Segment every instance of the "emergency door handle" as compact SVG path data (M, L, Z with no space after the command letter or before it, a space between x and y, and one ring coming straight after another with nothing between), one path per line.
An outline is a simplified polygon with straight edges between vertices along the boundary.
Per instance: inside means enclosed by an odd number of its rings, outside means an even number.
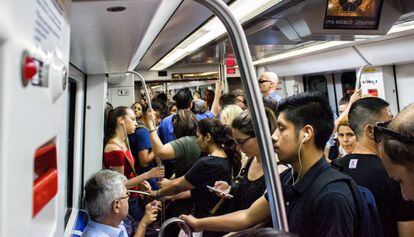
M50 202L57 193L58 181L57 158L57 153L56 144L52 143L48 143L36 150L34 160L34 170L33 193L33 204L32 217L35 217L38 213L46 204Z

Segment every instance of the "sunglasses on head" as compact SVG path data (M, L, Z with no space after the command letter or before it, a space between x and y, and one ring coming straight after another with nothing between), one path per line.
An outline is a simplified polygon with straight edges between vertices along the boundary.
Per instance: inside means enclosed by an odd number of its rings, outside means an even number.
M389 120L389 121L377 123L376 124L374 127L374 139L376 143L380 143L384 138L385 136L389 136L401 142L408 143L414 143L414 138L411 134L411 136L406 136L401 134L401 133L388 129L387 127L391 120Z

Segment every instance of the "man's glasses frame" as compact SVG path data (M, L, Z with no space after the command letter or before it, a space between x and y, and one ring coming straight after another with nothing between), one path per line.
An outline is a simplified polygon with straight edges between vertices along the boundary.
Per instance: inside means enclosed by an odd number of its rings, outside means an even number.
M384 136L389 136L401 142L408 143L414 143L414 137L412 136L407 136L400 134L400 133L393 130L387 128L388 124L392 121L390 119L389 121L376 123L376 125L374 127L374 140L376 143L380 143L383 140Z
M114 199L116 200L120 200L124 199L129 198L131 193L128 191L127 190L126 196L121 197Z

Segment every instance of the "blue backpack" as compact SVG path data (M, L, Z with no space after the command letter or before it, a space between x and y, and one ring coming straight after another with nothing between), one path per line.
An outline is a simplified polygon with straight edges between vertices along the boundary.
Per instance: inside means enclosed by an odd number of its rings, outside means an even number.
M375 200L373 195L370 190L362 186L358 186L352 178L332 168L327 168L317 177L313 183L309 188L309 192L311 192L311 196L316 197L319 192L327 185L334 182L343 182L347 183L353 195L356 204L358 216L358 224L354 230L354 236L365 237L383 237L383 232ZM306 210L311 210L312 206L316 200L310 200Z

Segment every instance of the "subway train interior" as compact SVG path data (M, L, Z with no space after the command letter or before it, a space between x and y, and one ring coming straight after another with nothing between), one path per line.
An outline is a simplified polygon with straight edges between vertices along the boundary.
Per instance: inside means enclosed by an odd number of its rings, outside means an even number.
M361 94L382 98L387 101L392 114L396 114L414 100L414 1L410 0L33 0L1 0L0 8L0 236L80 236L83 229L78 226L84 214L83 198L86 181L103 167L105 112L107 105L130 107L136 101L148 101L150 96L165 92L169 99L182 88L200 92L202 99L207 91L215 90L216 82L221 80L224 94L239 89L244 91L264 161L263 166L274 229L286 229L285 216L277 170L274 166L274 154L271 137L267 126L258 79L263 72L275 72L278 77L276 92L283 98L310 91L319 91L326 97L333 112L339 114L341 97L361 87Z

